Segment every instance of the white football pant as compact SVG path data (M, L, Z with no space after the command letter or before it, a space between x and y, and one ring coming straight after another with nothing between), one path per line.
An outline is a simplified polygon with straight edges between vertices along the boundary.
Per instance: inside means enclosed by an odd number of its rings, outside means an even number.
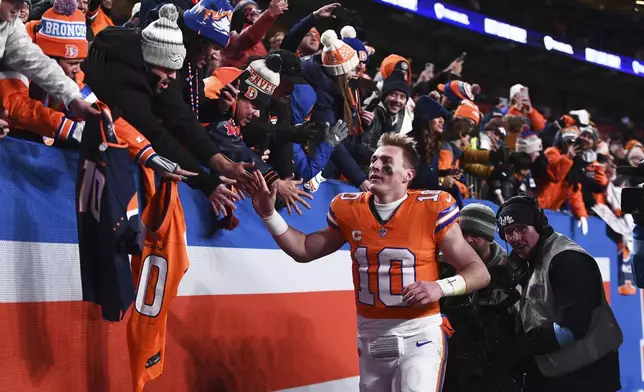
M366 338L358 338L359 361L360 371L360 392L441 392L447 360L447 338L440 325L432 325L422 330L419 334L407 337L385 337L372 339Z

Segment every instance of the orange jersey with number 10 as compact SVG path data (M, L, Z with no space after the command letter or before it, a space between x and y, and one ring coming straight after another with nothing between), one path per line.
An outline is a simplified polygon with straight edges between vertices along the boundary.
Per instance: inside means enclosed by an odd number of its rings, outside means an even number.
M335 197L331 204L327 218L330 227L340 231L351 247L352 267L357 311L362 317L376 319L414 319L440 313L438 301L423 307L410 307L403 302L403 288L417 281L433 281L438 279L438 244L453 224L459 221L460 212L453 197L446 192L436 191L408 191L408 196L396 210L387 222L381 220L376 210L372 193L342 193Z
M169 180L163 180L161 185L152 198L150 203L143 212L141 220L144 226L141 234L144 238L141 255L132 257L132 272L137 288L136 300L127 327L127 340L132 372L134 391L140 392L146 383L160 376L164 367L167 319L170 305L177 294L179 285L189 265L185 236L186 228L183 211L178 194L178 184Z

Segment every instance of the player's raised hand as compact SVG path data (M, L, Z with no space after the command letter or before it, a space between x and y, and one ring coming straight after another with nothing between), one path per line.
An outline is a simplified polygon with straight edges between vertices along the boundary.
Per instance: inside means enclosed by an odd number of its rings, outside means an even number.
M410 306L425 306L437 301L444 296L439 284L434 281L417 281L403 288L403 301Z
M263 175L257 170L252 173L255 182L259 184L259 188L254 188L247 193L252 199L253 206L257 214L262 218L267 218L272 215L275 209L275 205L277 194L276 186L269 190Z
M302 212L299 207L298 202L310 210L311 207L303 198L313 199L313 196L297 186L298 185L302 184L302 180L296 181L289 179L283 180L279 179L272 184L274 190L276 187L277 192L284 201L289 215L292 215L292 208L301 216Z

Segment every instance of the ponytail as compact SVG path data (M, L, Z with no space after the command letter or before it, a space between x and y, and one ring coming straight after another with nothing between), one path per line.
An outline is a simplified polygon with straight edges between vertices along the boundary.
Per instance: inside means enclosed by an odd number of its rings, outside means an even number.
M353 100L351 91L348 83L349 79L347 74L336 76L332 76L332 81L335 88L338 93L340 93L343 99L343 121L347 124L350 131L352 134L354 132L353 109L352 104Z
M430 162L432 155L432 148L433 144L431 139L430 138L430 131L428 130L423 129L422 133L423 137L424 153L424 159L426 164L430 164Z

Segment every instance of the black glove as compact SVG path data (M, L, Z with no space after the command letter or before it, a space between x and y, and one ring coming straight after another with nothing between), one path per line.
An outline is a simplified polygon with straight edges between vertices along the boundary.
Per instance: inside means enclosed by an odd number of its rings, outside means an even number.
M492 165L497 166L502 165L507 162L509 155L509 150L507 146L506 145L502 145L495 151L491 151L490 154L490 161Z
M573 165L569 171L566 176L566 180L569 184L573 186L574 192L577 192L579 188L579 184L583 177L584 173L583 168L586 165L583 165L583 160L579 160L575 157Z
M635 213L631 213L635 225L644 227L644 213L640 213L636 214Z
M317 127L312 121L307 121L301 124L292 126L289 127L288 135L289 141L296 143L304 144L310 140L314 140L316 137L319 138L319 132Z

